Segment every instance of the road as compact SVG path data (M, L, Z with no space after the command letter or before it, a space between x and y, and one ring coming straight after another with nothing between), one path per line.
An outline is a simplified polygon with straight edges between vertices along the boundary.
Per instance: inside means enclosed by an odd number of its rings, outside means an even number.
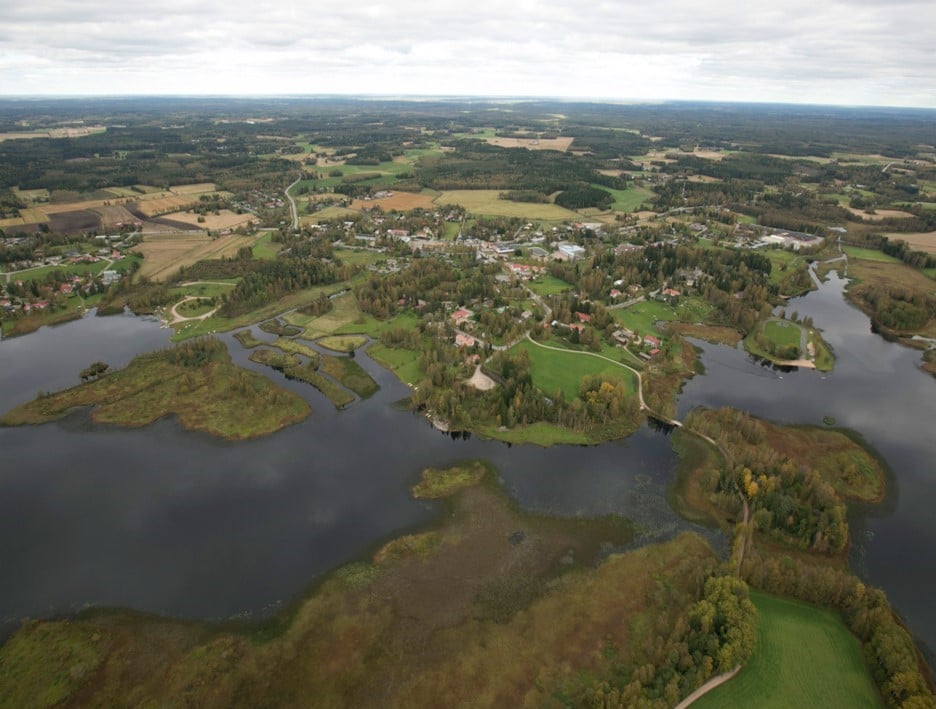
M299 177L285 189L285 194L290 205L292 220L292 229L296 232L299 228L299 219L297 207L294 199L291 195L290 190L302 179Z

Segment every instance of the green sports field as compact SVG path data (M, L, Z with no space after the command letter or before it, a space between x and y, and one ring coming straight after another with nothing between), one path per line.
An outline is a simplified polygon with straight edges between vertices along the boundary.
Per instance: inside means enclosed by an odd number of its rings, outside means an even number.
M883 706L865 666L859 641L849 631L836 613L791 600L752 592L751 597L759 613L758 641L753 657L737 676L692 704L693 709L725 709L755 707L759 709L786 709L790 707L819 707L823 709L857 709Z

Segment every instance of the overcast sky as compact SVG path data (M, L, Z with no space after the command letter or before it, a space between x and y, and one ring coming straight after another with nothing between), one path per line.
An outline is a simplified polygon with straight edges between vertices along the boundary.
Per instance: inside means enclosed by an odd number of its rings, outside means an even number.
M393 0L308 0L273 4L242 0L164 0L140 3L130 0L0 0L0 94L388 94L585 97L617 99L689 99L936 107L936 2L932 0L748 0L744 2L693 0L624 1L620 0Z

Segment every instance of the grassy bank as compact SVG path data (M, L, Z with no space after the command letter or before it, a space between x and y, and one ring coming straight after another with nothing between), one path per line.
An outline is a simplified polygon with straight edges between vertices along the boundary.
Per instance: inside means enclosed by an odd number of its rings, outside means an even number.
M753 707L768 709L801 706L815 706L827 709L856 709L860 707L874 708L883 706L865 666L859 641L849 631L836 613L799 602L752 591L751 596L759 615L758 640L753 657L737 676L693 704L693 709L727 709Z
M306 418L310 411L308 405L300 398L256 374L233 365L224 344L213 340L204 340L179 347L139 356L125 368L85 384L37 399L17 407L3 416L0 422L6 425L40 424L60 418L76 407L92 406L92 420L102 423L136 427L147 425L166 415L174 415L185 429L204 431L231 440L251 438L268 434Z

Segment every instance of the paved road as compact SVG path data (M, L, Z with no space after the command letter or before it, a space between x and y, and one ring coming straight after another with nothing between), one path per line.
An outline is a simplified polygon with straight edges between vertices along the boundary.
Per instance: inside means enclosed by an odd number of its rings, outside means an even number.
M302 179L299 177L285 189L285 194L290 205L292 220L292 230L299 230L299 218L296 204L294 199L290 194L290 190Z

